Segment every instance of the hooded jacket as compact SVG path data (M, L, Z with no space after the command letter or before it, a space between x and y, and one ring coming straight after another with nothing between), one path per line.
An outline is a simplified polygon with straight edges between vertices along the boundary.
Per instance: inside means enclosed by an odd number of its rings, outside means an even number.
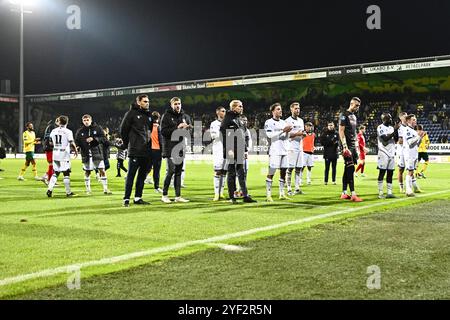
M99 161L104 160L103 153L103 147L102 145L106 139L102 128L95 123L93 123L88 127L84 126L84 125L77 130L75 137L76 144L80 147L81 154L82 156L82 160L84 163L89 161L89 157L92 156L93 161ZM86 142L86 138L92 137L94 139L90 143Z
M321 144L324 148L323 155L324 159L326 159L333 160L338 158L339 136L336 130L331 131L326 128L322 133L320 137L320 142Z
M228 110L221 124L220 130L222 135L223 147L223 151L224 159L230 158L230 150L234 154L232 158L238 160L243 161L244 157L244 153L248 151L248 144L246 140L247 130L243 122L240 117L240 114L230 110ZM234 143L229 143L231 134L235 134ZM242 146L242 150L238 150L238 146Z
M165 158L170 158L173 148L179 144L179 143L183 143L183 147L185 144L182 137L179 138L178 141L171 141L172 134L178 127L178 125L184 122L187 123L185 114L182 109L177 114L170 106L163 115L161 119L161 124L160 124L162 139L162 156ZM184 157L184 146L180 151L180 157Z
M151 132L153 128L153 121L151 117L151 112L142 109L136 104L132 104L129 111L125 114L120 127L120 132L123 142L122 148L128 148L128 157L151 157Z

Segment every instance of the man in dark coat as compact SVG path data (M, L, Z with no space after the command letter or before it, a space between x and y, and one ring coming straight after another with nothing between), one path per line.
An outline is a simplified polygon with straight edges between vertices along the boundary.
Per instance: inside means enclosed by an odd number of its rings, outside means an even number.
M143 205L151 204L142 199L144 182L149 170L151 162L151 135L153 123L149 109L149 97L143 93L136 98L136 102L131 105L129 110L125 115L122 121L120 131L123 143L120 147L124 149L128 148L128 154L129 158L128 167L128 171L125 188L124 203L125 208L129 206L134 180L137 172L138 174L136 181L135 190L134 204Z
M327 123L327 128L325 128L320 137L320 143L324 148L323 155L325 162L325 167L324 182L326 186L328 182L330 164L332 167L332 181L335 186L336 182L336 170L338 155L339 139L339 135L335 129L334 123L331 121Z
M245 170L244 166L247 149L246 142L246 136L247 130L241 116L243 112L243 106L241 100L234 100L230 102L230 109L226 114L220 128L222 136L225 163L224 170L228 172L227 183L228 191L231 203L236 204L237 200L234 196L236 189L236 176L238 177L239 183L243 196L243 201L248 203L257 202L251 198L248 193L246 182Z
M172 177L174 175L175 202L188 202L190 201L181 197L181 177L186 150L186 145L184 139L189 136L188 130L191 126L186 122L186 118L181 108L181 99L177 97L173 97L170 101L171 105L163 115L161 119L162 151L162 157L166 159L166 174L164 182L163 193L161 200L165 203L170 203L171 201L168 197L168 191Z

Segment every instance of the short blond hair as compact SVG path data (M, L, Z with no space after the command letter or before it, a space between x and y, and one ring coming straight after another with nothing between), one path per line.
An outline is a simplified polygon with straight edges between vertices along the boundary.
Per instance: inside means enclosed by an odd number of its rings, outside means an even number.
M241 105L242 105L242 101L238 100L232 100L229 105L230 105L230 110L231 110L235 107Z

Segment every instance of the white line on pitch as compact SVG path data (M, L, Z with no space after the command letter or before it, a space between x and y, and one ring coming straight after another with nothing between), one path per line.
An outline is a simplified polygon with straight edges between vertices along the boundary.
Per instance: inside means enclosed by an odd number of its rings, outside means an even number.
M213 237L205 239L189 241L142 251L135 252L123 255L95 260L59 267L52 269L47 269L36 272L7 278L0 280L0 287L11 284L23 282L28 280L51 276L64 273L69 273L73 270L94 266L105 265L126 261L137 258L154 255L160 253L174 251L196 245L202 245L241 237L294 225L297 225L312 221L336 216L380 206L386 205L386 203L390 203L406 201L410 201L413 199L405 197L388 201L379 202L368 205L346 209L299 219L282 223L247 230ZM450 189L428 194L420 194L415 198L423 198L444 193L448 193Z

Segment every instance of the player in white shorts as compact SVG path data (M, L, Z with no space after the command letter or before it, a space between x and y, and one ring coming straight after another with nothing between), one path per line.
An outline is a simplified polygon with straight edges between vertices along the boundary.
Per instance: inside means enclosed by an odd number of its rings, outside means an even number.
M414 173L417 167L418 159L418 147L425 133L423 130L420 134L414 129L417 125L417 120L414 114L409 114L411 115L406 116L407 127L403 137L403 149L405 161L405 165L407 172L405 181L406 185L405 187L407 196L411 197L415 196L415 193L420 193L421 191L417 183Z
M291 116L285 120L287 124L291 124L292 128L290 135L296 134L289 139L288 159L288 163L289 167L287 171L287 175L286 179L288 195L291 196L295 194L301 194L303 193L300 188L300 176L303 164L303 146L302 139L304 135L304 121L299 117L300 113L300 106L298 102L295 102L290 105ZM291 184L292 178L292 173L295 169L295 190L293 194Z
M87 195L91 195L90 173L96 169L98 169L100 177L100 181L103 187L103 191L105 195L113 194L108 189L108 185L105 167L102 144L105 143L106 139L103 129L101 127L94 123L91 116L87 114L82 116L82 121L83 125L78 129L75 136L75 140L80 149L82 158L83 168L85 172L85 186Z
M292 125L287 123L281 119L282 113L282 108L280 103L276 103L270 106L270 110L272 114L272 118L266 121L264 127L267 138L270 140L269 159L269 170L266 181L266 196L268 202L273 202L271 191L273 178L277 169L280 169L279 192L279 200L289 199L284 195L284 189L286 173L288 166L288 160L287 156L289 132L292 130Z
M53 146L53 165L54 173L49 182L47 192L47 197L52 197L53 189L57 181L59 174L63 173L64 178L63 182L65 187L67 197L75 196L70 187L70 174L71 170L70 155L70 147L74 149L75 158L78 156L76 147L74 140L72 131L66 128L68 121L68 117L64 116L60 116L58 119L59 127L52 130L50 134L50 142Z
M403 136L406 130L407 125L406 123L406 119L407 113L405 112L400 112L399 116L400 122L397 126L398 126L398 137L396 149L397 164L399 168L398 179L401 194L402 193L404 192L403 174L405 169L405 163L403 151L403 146L404 140Z
M226 111L225 107L218 107L216 110L217 119L211 123L210 128L210 133L213 143L212 149L214 172L215 172L214 179L214 196L213 201L218 201L222 198L224 198L223 193L225 179L226 173L224 170L224 159L223 150L222 135L220 131L220 127L225 115Z
M392 116L388 113L384 113L382 116L383 123L377 127L378 153L378 164L377 169L379 170L378 183L379 199L389 198L395 198L392 192L393 175L395 168L395 141L394 137L396 133L394 127L392 127ZM383 187L383 183L384 177L387 172L386 182L387 180L387 197L384 196Z

